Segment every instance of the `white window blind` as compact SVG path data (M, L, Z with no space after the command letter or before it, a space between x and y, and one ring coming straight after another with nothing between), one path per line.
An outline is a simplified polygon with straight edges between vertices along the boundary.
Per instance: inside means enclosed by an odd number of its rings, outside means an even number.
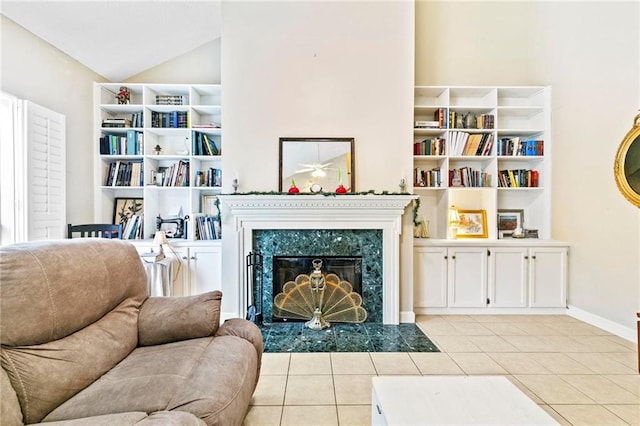
M14 168L10 176L5 167L9 161L3 157L2 173L5 184L7 179L12 182L8 187L13 189L4 194L4 183L2 199L3 212L2 223L3 227L2 243L65 238L66 221L65 164L65 116L29 101L19 100L14 103L13 160L8 169ZM6 202L13 205L13 219L7 211ZM12 191L14 200L7 199ZM5 217L7 221L12 219L13 223L5 223ZM5 235L5 229L11 232ZM8 141L3 139L3 145Z

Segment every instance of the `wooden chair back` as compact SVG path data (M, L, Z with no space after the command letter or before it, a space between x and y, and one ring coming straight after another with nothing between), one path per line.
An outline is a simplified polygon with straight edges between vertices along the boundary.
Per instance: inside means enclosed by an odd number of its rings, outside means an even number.
M76 225L68 224L67 238L73 238L75 233L77 237L85 238L86 237L116 238L118 239L122 238L123 228L122 224L88 224Z

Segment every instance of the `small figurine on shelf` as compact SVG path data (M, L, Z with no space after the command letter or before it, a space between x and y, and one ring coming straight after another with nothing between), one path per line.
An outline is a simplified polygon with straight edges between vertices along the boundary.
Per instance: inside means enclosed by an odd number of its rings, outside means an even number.
M118 104L129 104L130 102L130 93L127 87L121 85L120 90L116 96L116 98L118 102Z
M162 149L160 145L158 143L154 148L155 153L156 155L160 155Z
M297 194L300 192L298 187L296 185L294 180L292 179L290 188L288 189L288 193L291 194Z

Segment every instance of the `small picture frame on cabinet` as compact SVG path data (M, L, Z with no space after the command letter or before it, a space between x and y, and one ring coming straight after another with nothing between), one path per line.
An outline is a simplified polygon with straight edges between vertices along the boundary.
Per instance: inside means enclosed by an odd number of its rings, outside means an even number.
M497 215L498 238L501 239L506 238L510 238L513 236L513 232L517 229L522 229L524 220L524 209L499 209Z
M486 214L486 210L458 210L459 221L458 225L456 238L487 238L488 234L487 229Z

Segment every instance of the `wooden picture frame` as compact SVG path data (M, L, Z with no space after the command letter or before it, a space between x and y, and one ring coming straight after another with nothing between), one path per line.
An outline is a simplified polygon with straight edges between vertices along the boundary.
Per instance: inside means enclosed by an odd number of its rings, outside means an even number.
M144 212L144 198L115 198L113 216L113 224L122 224L124 227L129 219L134 215L142 216Z
M459 221L456 238L487 238L488 236L486 214L486 210L458 210Z
M515 229L519 228L522 229L524 220L524 209L498 209L497 218L497 222L498 238L501 239L511 237Z
M278 188L280 192L287 191L293 180L301 193L326 192L334 192L341 183L348 192L355 192L354 147L354 138L297 137L280 137L279 142L279 179Z
M618 189L627 200L635 206L640 208L640 113L638 113L634 119L632 128L625 136L619 146L616 155L614 163L614 176Z

